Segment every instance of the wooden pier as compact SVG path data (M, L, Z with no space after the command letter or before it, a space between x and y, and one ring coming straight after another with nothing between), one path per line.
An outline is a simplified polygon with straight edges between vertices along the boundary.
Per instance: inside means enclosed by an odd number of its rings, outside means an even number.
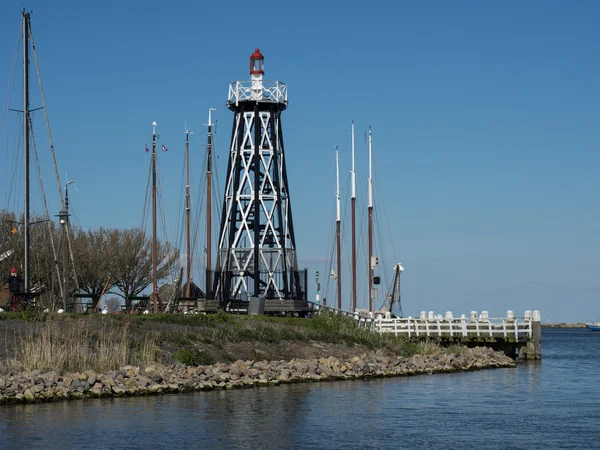
M505 318L489 318L485 310L479 315L473 311L468 318L464 314L459 318L454 318L451 312L447 312L445 316L437 315L433 312L422 312L419 318L392 318L389 313L375 314L373 320L373 329L380 333L393 333L397 336L437 339L449 343L455 342L469 346L482 345L503 351L509 356L517 357L521 360L532 360L541 359L541 313L537 311L525 311L524 317L515 317L513 311L508 311Z

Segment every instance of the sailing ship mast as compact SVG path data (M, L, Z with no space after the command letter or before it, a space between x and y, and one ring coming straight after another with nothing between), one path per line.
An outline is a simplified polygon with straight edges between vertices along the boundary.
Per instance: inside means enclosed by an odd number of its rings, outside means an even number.
M341 236L340 232L341 224L340 197L339 163L339 154L338 147L336 144L336 231L337 253L337 309L341 310L342 306L341 277Z
M373 271L376 264L373 255L373 194L372 171L372 142L371 127L369 126L368 138L369 158L369 168L368 191L368 253L369 257L368 262L368 281L369 311L373 311Z
M32 122L32 112L40 109L44 110L50 143L50 148L56 174L59 197L64 211L64 204L54 149L42 86L34 39L31 28L30 14L23 8L22 13L23 74L23 110L9 110L23 113L23 142L24 164L24 201L23 222L17 222L23 226L24 250L24 277L22 290L26 293L31 293L31 226L38 223L47 222L50 233L49 238L52 249L61 297L64 297L65 290L57 255L52 236L52 225L40 172L40 168ZM30 174L32 149L37 164L41 193L46 211L47 219L37 222L31 222L31 203ZM42 103L42 108L30 109L30 75L29 71L30 59L30 44L32 48L32 55L36 66ZM73 275L77 284L77 278L74 270Z
M186 129L185 131L186 137L185 149L186 171L186 251L187 257L186 266L187 270L186 291L186 297L190 298L191 270L191 249L190 226L190 211L191 207L189 173L189 137L190 131Z
M152 273L153 295L153 312L157 314L158 310L157 299L158 295L157 274L157 231L156 208L156 191L157 187L156 176L156 161L157 157L156 152L156 141L157 137L156 130L157 123L154 121L152 124L153 129L152 140L152 156L151 160L152 168Z
M24 209L24 261L25 265L24 272L24 282L25 292L30 292L30 190L30 176L29 172L30 166L30 145L29 140L30 134L29 119L29 41L30 13L26 13L24 8L22 12L23 28L23 57L24 79L23 119L24 145L24 172L25 170L24 191L25 202Z
M352 151L351 190L351 213L352 243L352 286L351 309L352 314L356 310L357 302L357 293L356 286L357 282L356 265L356 232L355 219L356 197L356 187L355 164L355 138L354 121L352 121Z
M212 185L212 150L213 146L212 125L213 127L211 113L217 109L214 108L209 108L209 114L207 128L207 180L206 229L206 299L212 299L211 284L211 276L212 246L211 235L212 237L211 225L212 203L211 205L212 195L211 191Z

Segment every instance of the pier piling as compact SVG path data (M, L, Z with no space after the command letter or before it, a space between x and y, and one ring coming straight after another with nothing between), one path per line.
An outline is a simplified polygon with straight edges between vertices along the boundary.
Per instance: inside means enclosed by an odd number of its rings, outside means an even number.
M531 333L531 338L527 342L525 346L519 349L519 360L540 360L542 352L541 351L541 315L539 310L534 310L531 325L532 328Z

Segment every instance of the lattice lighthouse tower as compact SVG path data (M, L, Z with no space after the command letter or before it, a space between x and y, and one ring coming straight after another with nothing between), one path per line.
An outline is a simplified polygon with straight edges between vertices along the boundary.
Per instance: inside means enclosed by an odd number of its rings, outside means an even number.
M257 48L250 58L250 81L238 81L230 84L227 105L235 114L233 125L220 229L214 293L223 305L234 299L246 300L251 296L263 296L267 300L306 300L305 277L298 272L295 240L281 121L281 114L287 107L287 86L281 82L263 80L264 58Z

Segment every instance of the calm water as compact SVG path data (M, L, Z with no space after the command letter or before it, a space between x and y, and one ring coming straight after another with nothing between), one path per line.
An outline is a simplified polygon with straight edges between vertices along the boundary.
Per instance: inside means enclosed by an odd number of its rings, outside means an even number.
M600 334L582 330L545 330L543 334L543 362L522 364L516 369L502 369L479 372L364 381L291 385L235 391L225 391L126 399L77 401L64 403L0 407L0 448L172 448L184 446L194 448L244 448L269 449L314 448L468 448L476 449L600 448Z

